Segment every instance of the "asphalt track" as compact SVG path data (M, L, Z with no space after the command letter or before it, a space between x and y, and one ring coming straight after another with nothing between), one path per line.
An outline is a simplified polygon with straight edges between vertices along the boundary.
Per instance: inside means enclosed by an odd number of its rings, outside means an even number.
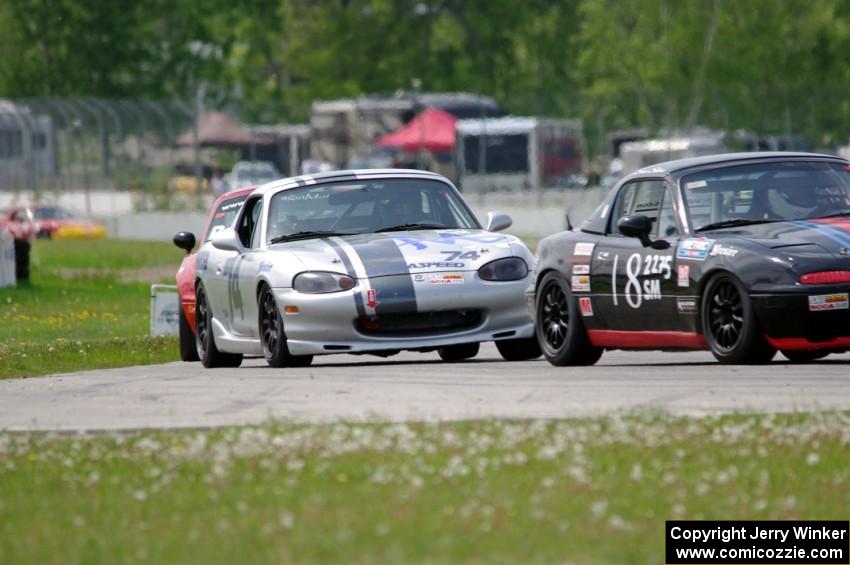
M270 370L262 359L247 359L239 369L204 370L198 363L179 363L82 372L47 377L0 380L0 430L109 430L151 428L203 427L261 422L274 417L298 421L455 420L482 418L561 418L649 410L695 415L741 412L780 412L810 410L850 410L850 354L834 355L822 361L805 365L786 364L781 356L767 366L720 366L708 353L607 352L595 367L555 368L543 359L518 363L503 362L489 343L473 361L452 364L441 362L435 353L405 353L386 359L364 356L338 355L317 358L311 368Z

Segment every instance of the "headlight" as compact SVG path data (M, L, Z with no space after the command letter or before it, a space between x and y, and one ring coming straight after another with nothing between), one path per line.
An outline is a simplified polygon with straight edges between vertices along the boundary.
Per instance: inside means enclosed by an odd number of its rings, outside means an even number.
M509 257L492 261L479 268L478 273L481 279L489 281L510 281L522 279L528 274L528 267L524 260L518 257Z
M330 293L348 290L354 287L356 283L354 279L344 274L329 272L302 272L295 277L293 281L293 286L294 290L304 293Z

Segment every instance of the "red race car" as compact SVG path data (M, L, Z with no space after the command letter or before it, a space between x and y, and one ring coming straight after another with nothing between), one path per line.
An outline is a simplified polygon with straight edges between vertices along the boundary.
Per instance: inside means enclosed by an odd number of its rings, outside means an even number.
M179 339L181 359L185 361L198 361L199 359L195 343L195 266L197 253L193 251L196 241L194 234L187 232L180 232L173 237L174 244L187 252L176 275L176 279L181 307L179 313ZM253 191L255 187L249 187L232 191L222 195L214 203L202 234L201 242L207 241L214 233L230 226L248 195Z
M28 239L32 237L64 239L104 239L107 235L106 228L102 224L83 218L64 208L52 205L21 205L10 210L6 213L0 223L5 223L9 230L19 239Z

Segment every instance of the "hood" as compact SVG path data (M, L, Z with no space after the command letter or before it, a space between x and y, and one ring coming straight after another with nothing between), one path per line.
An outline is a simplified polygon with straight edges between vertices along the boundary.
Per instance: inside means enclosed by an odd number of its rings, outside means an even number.
M823 218L825 219L790 221L782 221L735 228L718 230L713 232L705 232L701 235L721 241L727 238L744 238L771 249L775 249L800 248L801 251L808 247L816 246L826 252L838 257L845 257L850 259L850 218Z
M324 270L363 273L370 277L416 273L452 271L473 271L495 259L516 255L530 262L530 253L516 237L477 230L424 230L418 231L361 234L281 243L271 246L271 250L294 254L302 262L307 270Z

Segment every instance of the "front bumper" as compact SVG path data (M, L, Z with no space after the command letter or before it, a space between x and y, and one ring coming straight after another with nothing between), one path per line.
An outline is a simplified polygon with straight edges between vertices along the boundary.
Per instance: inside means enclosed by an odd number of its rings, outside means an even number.
M359 288L331 294L306 294L297 292L290 288L273 288L278 307L284 314L284 327L290 352L296 355L308 355L364 352L390 350L431 349L462 343L533 337L534 329L524 302L523 291L528 283L528 278L519 281L498 283L476 280L461 285L433 288L425 285L416 287L416 300L417 312L432 312L478 310L482 316L474 326L457 329L420 332L416 335L369 335L358 329L357 322L361 317L355 304L355 294L363 291ZM296 306L299 313L285 313L287 306Z
M779 349L796 350L828 349L839 350L850 349L850 311L847 299L850 294L850 287L843 285L839 287L819 288L806 289L806 292L760 294L751 296L754 309L769 342Z

